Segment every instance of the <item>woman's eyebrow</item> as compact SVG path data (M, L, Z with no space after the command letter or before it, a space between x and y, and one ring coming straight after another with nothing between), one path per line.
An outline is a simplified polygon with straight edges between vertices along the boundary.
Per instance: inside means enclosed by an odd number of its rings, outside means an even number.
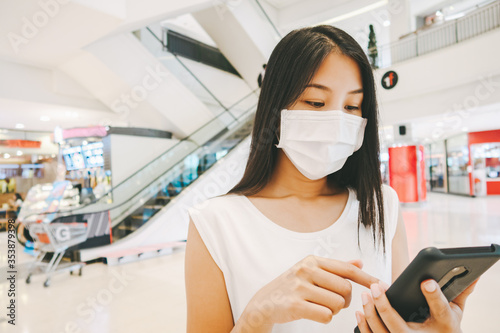
M311 84L306 85L306 88L310 87L320 89L320 90L324 90L330 92L331 92L331 89L329 87L319 84L315 83L311 83Z
M315 88L326 91L330 92L332 91L329 87L319 84L315 83L311 83L311 84L306 85L306 88ZM360 88L349 92L347 93L349 94L362 94L364 89Z
M363 89L362 88L348 92L348 94L361 94L363 93Z

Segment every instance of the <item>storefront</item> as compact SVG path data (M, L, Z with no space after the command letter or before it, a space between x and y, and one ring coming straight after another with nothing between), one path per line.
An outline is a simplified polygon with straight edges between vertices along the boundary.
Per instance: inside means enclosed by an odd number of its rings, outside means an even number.
M494 130L492 131L474 132L469 134L469 147L471 158L469 163L471 167L470 180L470 194L475 196L494 195L500 195L500 130Z
M500 130L492 130L478 132L464 133L427 146L428 152L426 156L426 172L429 178L428 189L435 192L444 192L463 195L473 196L500 195Z

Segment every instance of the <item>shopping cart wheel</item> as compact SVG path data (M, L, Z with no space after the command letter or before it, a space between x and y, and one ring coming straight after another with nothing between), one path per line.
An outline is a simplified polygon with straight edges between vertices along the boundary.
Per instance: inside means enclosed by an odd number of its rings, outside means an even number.
M70 275L73 275L73 271L71 269L70 271Z
M50 278L48 278L44 283L44 287L49 287L50 285Z
M82 276L82 266L81 268L80 266L78 275L81 276Z
M25 284L30 284L31 280L31 275L30 273L27 277L25 282L27 283Z

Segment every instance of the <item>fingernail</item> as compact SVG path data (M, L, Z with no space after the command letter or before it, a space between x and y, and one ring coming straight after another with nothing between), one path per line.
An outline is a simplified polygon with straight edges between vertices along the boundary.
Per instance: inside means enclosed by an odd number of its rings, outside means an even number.
M368 303L369 299L369 294L365 292L363 292L362 295L362 304L365 305Z
M382 292L379 285L376 283L370 286L371 291L374 298L378 298L381 294Z
M430 293L434 292L436 289L436 283L432 280L428 280L424 285L425 290Z
M379 281L379 285L386 291L388 290L390 286L386 283L383 281Z
M355 312L357 323L360 324L361 322L361 317L359 312L357 310L356 313Z

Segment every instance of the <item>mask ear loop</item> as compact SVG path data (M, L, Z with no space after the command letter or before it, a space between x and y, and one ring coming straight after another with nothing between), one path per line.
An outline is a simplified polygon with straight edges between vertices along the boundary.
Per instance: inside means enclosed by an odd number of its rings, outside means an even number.
M275 135L276 138L278 143L273 145L275 145L275 147L280 148L278 147L280 143L280 135L278 134L281 134L281 116L283 115L280 115L280 119L278 123L278 127L276 128Z
M275 132L275 136L276 138L278 143L274 144L276 148L280 148L278 146L280 142L280 139L278 135L278 131Z

